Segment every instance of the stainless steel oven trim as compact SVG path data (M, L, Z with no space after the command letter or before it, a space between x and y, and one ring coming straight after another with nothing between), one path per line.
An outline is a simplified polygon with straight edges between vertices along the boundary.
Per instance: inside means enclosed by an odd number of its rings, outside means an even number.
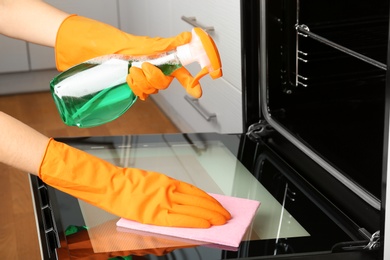
M42 242L40 234L39 224L40 224L38 220L38 214L36 209L36 205L37 206L34 198L32 200L32 202L34 213L35 220L36 224L36 228L38 236L39 249L40 251L41 259L45 259L42 257L44 256ZM31 178L28 178L31 195L33 198L34 196L34 192L33 187L31 180Z
M269 113L268 104L268 95L267 91L268 87L267 55L266 32L266 1L262 0L260 3L260 63L259 70L260 79L259 81L261 90L259 92L261 104L260 109L262 110L261 113L270 125L281 134L290 141L298 148L327 171L335 178L361 198L371 206L377 210L381 210L381 201L365 190L351 181L340 172L302 143L282 126L271 117L273 116Z

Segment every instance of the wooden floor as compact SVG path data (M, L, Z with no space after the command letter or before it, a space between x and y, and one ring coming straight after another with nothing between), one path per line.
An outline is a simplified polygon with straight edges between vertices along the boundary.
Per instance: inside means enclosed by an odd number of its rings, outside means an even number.
M105 125L93 128L81 129L74 127L70 127L63 124L58 114L53 101L49 93L39 93L4 96L0 96L0 110L18 119L34 128L47 136L52 137L86 136L163 133L175 133L180 132L163 113L158 108L152 100L142 101L137 101L123 116L116 120ZM0 164L0 255L1 259L27 259L31 260L40 259L40 252L39 248L35 221L28 178L27 174L11 168L7 166Z

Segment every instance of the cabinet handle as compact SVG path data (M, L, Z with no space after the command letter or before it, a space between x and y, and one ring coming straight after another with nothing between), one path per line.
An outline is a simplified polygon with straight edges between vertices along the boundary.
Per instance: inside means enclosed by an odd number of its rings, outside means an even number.
M210 113L203 108L199 103L197 99L189 97L190 96L184 96L184 99L200 114L206 121L210 121L211 119L216 118L216 114L214 113Z
M208 33L210 32L214 32L215 30L213 26L206 26L206 27L201 25L197 22L196 17L191 17L181 16L181 19L191 25L195 27L199 27Z

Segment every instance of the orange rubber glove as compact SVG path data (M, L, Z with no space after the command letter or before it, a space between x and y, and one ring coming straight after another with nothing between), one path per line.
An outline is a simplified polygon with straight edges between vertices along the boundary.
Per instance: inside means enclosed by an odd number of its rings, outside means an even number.
M226 223L232 216L213 198L203 191L189 184L168 177L160 173L130 168L123 168L115 166L103 160L52 139L49 142L39 170L39 176L46 184L114 214L118 216L143 223L163 226L207 228L213 225L221 225Z
M174 37L168 38L152 38L144 36L135 36L124 32L112 26L87 18L75 15L71 15L63 21L57 33L57 37L55 46L56 64L58 70L62 71L87 60L100 56L110 54L121 54L135 56L151 55L164 52L175 49L176 47L190 42L192 37L190 32L184 32ZM201 85L197 84L191 86L194 80L191 74L183 67L174 72L172 76L165 76L159 69L149 63L141 68L131 68L127 81L133 92L143 100L150 94L157 93L159 90L167 88L175 76L188 93L196 98L202 95Z

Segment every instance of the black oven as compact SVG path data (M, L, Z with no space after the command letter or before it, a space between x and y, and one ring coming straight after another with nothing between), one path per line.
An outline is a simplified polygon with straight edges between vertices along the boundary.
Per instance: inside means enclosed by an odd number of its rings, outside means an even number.
M84 212L83 203L48 186L32 175L31 180L40 228L42 251L46 259L70 259L100 257L106 259L177 259L382 259L381 232L383 227L382 190L387 145L386 106L389 6L388 1L365 1L259 0L241 0L242 74L244 133L228 135L210 133L69 138L59 140L121 166L133 166L146 155L176 163L180 168L189 160L208 175L221 179L211 186L228 195L261 200L261 205L254 221L251 236L244 239L236 250L224 250L201 245L185 248L169 248L163 252L155 248L133 255L109 240L105 242L113 250L97 251L93 241L96 234L90 234L91 216ZM96 225L111 228L107 238L119 231L114 228L117 217L110 216ZM107 216L104 212L94 209L93 220ZM209 191L210 182L203 188Z
M372 2L360 1L263 0L265 1L241 1L245 15L242 22L243 50L244 123L248 131L248 139L255 140L244 148L247 167L256 167L249 154L257 152L258 143L264 143L289 163L301 169L304 178L334 204L370 234L379 234L382 225L381 198L383 190L382 182L386 172L387 140L388 128L386 124L386 102L389 17L389 2L385 0Z

